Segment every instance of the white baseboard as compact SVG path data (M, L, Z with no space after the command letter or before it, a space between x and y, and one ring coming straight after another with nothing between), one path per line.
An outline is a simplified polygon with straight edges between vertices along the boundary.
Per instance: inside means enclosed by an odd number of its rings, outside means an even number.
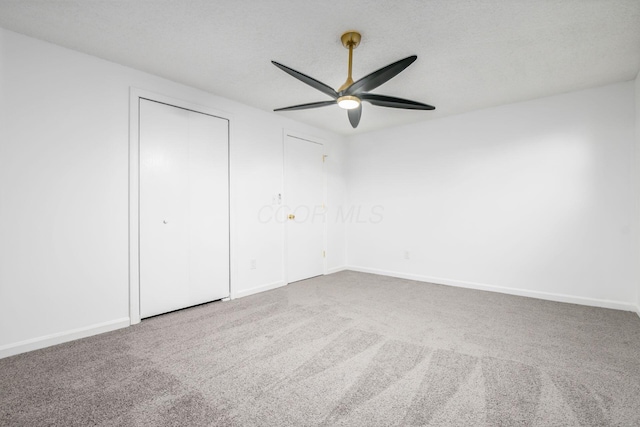
M239 298L270 290L278 288L286 285L286 283L281 281L271 283L248 289L235 292L231 297L232 299Z
M340 267L328 268L326 274L331 274L347 270L350 269L346 266L342 266Z
M127 317L84 327L30 339L6 345L0 346L0 359L26 352L39 349L98 334L130 326L130 319Z
M437 284L487 291L540 299L582 305L637 312L640 317L640 308L632 304L616 301L609 300L588 298L568 295L497 286L479 283L444 278L424 276L393 271L382 270L356 266L348 266L346 269L354 271L381 275Z

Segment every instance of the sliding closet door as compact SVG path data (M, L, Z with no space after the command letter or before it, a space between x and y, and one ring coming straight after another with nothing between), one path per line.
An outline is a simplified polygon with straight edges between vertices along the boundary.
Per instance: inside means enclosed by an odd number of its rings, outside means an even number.
M228 120L148 100L140 99L139 117L140 167L139 215L140 221L140 311L143 318L223 298L229 297L229 194L228 171Z

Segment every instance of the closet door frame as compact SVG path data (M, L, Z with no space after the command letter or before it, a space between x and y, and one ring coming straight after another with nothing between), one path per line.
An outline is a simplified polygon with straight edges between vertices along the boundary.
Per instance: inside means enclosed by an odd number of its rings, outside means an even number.
M129 141L129 264L129 317L131 326L140 322L140 261L139 256L140 252L139 243L139 154L140 150L139 131L139 107L140 99L145 99L189 110L214 116L227 120L229 124L228 142L229 146L229 213L230 222L229 226L230 264L230 294L233 298L233 285L236 273L236 261L234 240L235 230L235 223L234 218L235 208L231 198L233 181L231 171L233 116L232 114L192 102L174 98L142 89L131 87L130 92Z

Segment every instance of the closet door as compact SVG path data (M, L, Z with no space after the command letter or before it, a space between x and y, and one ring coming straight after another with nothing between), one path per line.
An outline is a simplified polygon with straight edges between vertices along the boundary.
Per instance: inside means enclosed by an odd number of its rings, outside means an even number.
M140 174L139 209L140 227L140 311L143 318L223 298L229 297L229 194L228 171L228 120L152 101L141 99L139 111Z

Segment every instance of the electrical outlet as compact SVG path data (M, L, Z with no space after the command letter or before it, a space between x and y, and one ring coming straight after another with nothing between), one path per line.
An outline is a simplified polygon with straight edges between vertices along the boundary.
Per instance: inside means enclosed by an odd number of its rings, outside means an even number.
M251 260L250 261L250 269L255 270L257 267L257 260L253 259Z
M404 252L404 258L405 260L409 260L410 258L410 252L406 250Z

